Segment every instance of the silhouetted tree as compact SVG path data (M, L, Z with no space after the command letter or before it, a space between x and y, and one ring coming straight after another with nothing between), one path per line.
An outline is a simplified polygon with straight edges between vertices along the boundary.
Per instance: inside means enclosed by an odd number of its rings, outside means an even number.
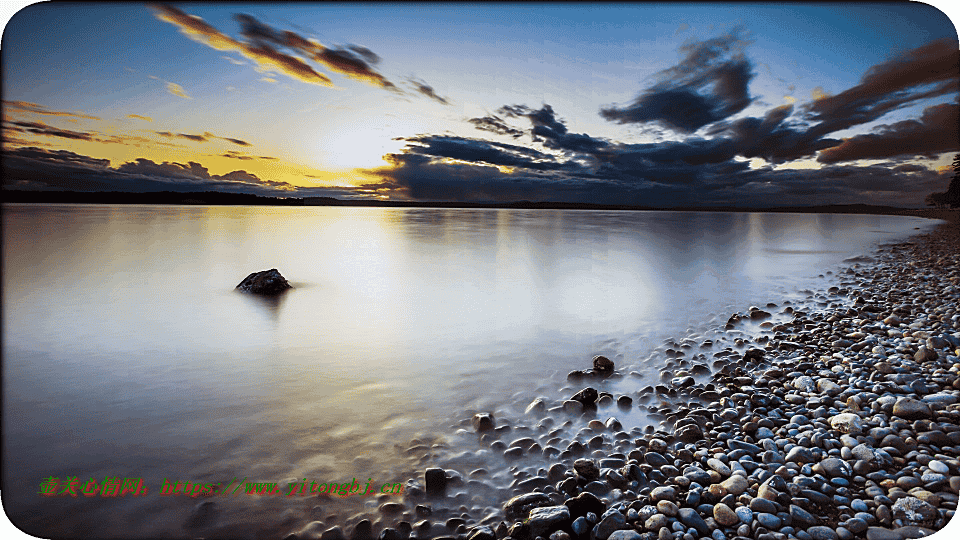
M952 208L960 208L960 153L955 155L952 166L953 166L954 174L947 191L945 194L945 204Z
M925 199L926 206L933 206L937 208L960 208L960 153L955 155L952 165L954 173L947 191L934 193L929 194Z

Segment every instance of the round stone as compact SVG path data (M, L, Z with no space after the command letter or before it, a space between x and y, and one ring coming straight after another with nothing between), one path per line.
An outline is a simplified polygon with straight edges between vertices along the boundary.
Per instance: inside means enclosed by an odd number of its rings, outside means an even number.
M716 522L723 526L731 526L739 522L740 520L739 516L727 504L719 503L713 507L713 515Z

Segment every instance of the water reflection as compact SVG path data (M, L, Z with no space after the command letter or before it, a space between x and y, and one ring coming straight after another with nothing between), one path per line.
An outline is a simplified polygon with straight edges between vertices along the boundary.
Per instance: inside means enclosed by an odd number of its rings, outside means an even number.
M143 510L117 502L74 518L35 498L36 479L49 474L91 476L142 474L157 482L164 477L228 478L237 473L261 478L359 476L405 481L412 473L398 444L448 430L448 417L469 410L494 409L517 396L526 396L601 352L625 366L647 356L651 345L719 312L770 300L772 285L802 287L826 268L924 222L902 218L756 214L351 208L3 206L3 365L6 480L29 489L3 491L6 508L48 524L58 515L89 527L91 536L130 536L114 515L132 516ZM276 298L234 292L244 275L266 268L277 268L296 288ZM225 511L275 518L284 508L239 498ZM154 497L150 516L160 523L182 519L176 500Z
M290 291L284 290L277 294L270 295L252 294L239 291L234 292L243 297L248 302L259 307L269 320L276 322L279 318L280 309Z

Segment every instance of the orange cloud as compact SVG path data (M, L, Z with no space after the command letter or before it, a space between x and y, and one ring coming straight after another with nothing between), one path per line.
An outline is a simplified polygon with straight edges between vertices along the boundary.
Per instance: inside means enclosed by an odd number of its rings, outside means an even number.
M3 100L4 106L16 110L38 114L79 118L95 120L100 120L100 118L80 113L57 111L52 111L41 105L29 102L21 101L13 101Z
M284 54L262 43L256 44L241 43L222 33L198 17L190 15L172 6L155 5L156 17L160 20L171 23L179 28L182 33L191 39L221 51L236 51L263 67L276 70L304 82L326 86L334 86L327 76L317 72L311 67L298 58Z
M172 94L178 97L186 99L192 99L179 84L168 82L167 85L167 90Z
M127 115L127 118L138 119L147 121L152 122L153 120L151 117L143 116L135 114L131 114Z

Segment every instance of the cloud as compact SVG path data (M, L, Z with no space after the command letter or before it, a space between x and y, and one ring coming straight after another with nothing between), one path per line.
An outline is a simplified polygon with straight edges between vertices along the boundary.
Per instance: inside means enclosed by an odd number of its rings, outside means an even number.
M880 159L896 157L929 156L960 150L960 139L958 133L960 122L960 105L953 103L927 107L919 120L907 120L888 125L879 126L873 133L851 137L843 140L841 144L824 150L819 154L817 160L822 163L832 163L862 159Z
M239 139L224 137L217 137L219 138L238 145L241 146L252 146L252 144L248 142Z
M242 160L276 160L279 158L267 156L252 156L245 154L241 152L232 151L228 151L223 154L219 154L220 157Z
M579 134L569 133L563 122L557 119L553 110L549 104L544 104L541 108L535 110L523 105L509 105L499 108L497 112L509 117L523 117L528 119L532 125L531 134L534 141L542 142L548 148L570 152L593 154L608 146L608 142L602 139L592 137L586 134Z
M450 105L450 103L447 99L437 95L433 88L422 81L411 79L409 81L415 88L418 92L444 105Z
M167 82L167 88L168 92L178 97L186 99L192 99L180 85L172 82Z
M748 43L741 35L742 29L736 28L728 34L704 41L692 41L680 47L680 52L686 55L680 63L659 73L660 81L643 92L631 103L623 107L609 106L601 109L600 114L604 119L622 124L656 122L676 132L691 133L702 127L729 117L745 109L752 101L748 91L748 85L753 75L751 62L743 55L742 50Z
M189 140L196 142L208 142L212 139L218 139L225 140L234 144L247 147L252 146L252 144L240 139L225 137L221 137L208 132L201 134L175 133L164 131L156 131L155 134L169 138L177 138Z
M273 68L286 75L304 82L326 86L332 86L330 79L326 76L317 72L311 67L298 58L280 53L265 43L242 43L220 32L200 18L189 15L174 7L166 5L153 5L156 17L161 20L176 25L185 36L219 51L236 51L265 68Z
M137 119L152 122L153 120L151 117L143 116L136 114L129 114L126 118Z
M403 93L397 86L376 70L373 66L380 62L380 57L370 49L359 45L351 44L344 47L329 47L291 31L280 31L248 14L235 14L234 19L240 24L240 33L246 41L236 40L221 32L198 17L192 16L174 7L165 5L154 5L157 18L175 25L189 38L221 51L235 51L252 60L262 69L273 70L304 82L325 86L334 86L328 76L317 71L304 60L315 62L324 68L354 80L397 93ZM449 104L447 99L437 95L429 85L418 81L414 86L419 93L444 104ZM225 55L227 60L235 64L243 63Z
M885 114L921 100L940 96L960 91L960 51L955 40L944 38L911 50L869 69L857 85L836 95L819 97L809 105L807 112L810 122L819 122L812 130L815 134L823 135L876 120Z
M365 197L367 186L354 189L347 188L295 187L285 182L266 179L244 170L237 170L221 175L211 175L206 167L196 162L181 163L171 162L157 163L145 158L139 158L111 168L109 160L93 158L65 150L46 150L35 147L4 150L2 158L4 169L3 188L42 190L147 192L167 191L188 192L215 191L237 193L248 193L271 197L301 197L320 196L344 198Z
M21 101L17 101L3 100L3 105L8 108L19 111L45 115L69 117L88 119L95 120L100 120L99 117L92 116L81 113L74 112L56 111L50 110L41 105L29 102Z
M237 14L234 18L241 24L241 34L252 41L257 47L268 48L272 46L286 47L301 53L331 70L351 78L385 89L396 90L396 86L372 68L367 59L374 57L380 60L371 50L353 45L348 48L329 48L319 43L307 39L293 32L287 31L281 32L249 15Z
M47 136L78 140L93 141L97 140L94 132L80 132L53 127L41 121L34 122L12 121L10 122L5 122L4 128L14 131L31 133L37 135Z
M490 132L502 135L508 135L517 138L521 136L525 133L523 130L511 127L507 124L499 117L495 115L487 115L489 116L468 119L468 122L472 123L476 129Z
M545 170L559 168L559 164L553 157L531 148L476 139L441 135L411 137L402 139L412 144L407 146L406 153L427 156L510 167L522 167L534 170Z
M357 45L349 45L348 48L362 57L368 62L372 64L376 64L380 62L381 58L375 53L369 49L365 47Z

